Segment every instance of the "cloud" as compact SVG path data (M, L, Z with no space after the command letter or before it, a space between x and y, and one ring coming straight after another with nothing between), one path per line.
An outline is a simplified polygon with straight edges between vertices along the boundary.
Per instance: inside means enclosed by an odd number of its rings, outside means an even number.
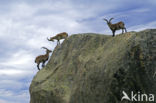
M13 66L18 67L22 69L24 67L25 69L25 66L29 66L27 65L31 63L32 64L33 59L34 59L32 55L27 53L24 52L26 51L21 50L23 51L20 51L11 55L11 57L4 60L0 63L0 65L5 66L10 66L15 67Z
M25 72L21 70L17 70L11 69L13 70L0 70L0 75L17 75L23 73L21 72Z
M20 90L22 87L23 83L17 81L9 80L0 80L1 83L0 84L1 84L0 87L1 88L9 88L11 90Z
M29 102L28 97L29 99L29 93L28 92L24 90L16 93L17 92L7 91L9 90L4 90L0 89L0 98L3 98L1 99L0 100L1 100L7 103L28 103Z
M0 103L11 103L11 102L10 102L0 99ZM14 103L12 102L12 103Z
M146 24L136 25L129 28L129 30L134 31L140 31L146 29L155 29L156 25L156 21L154 21Z

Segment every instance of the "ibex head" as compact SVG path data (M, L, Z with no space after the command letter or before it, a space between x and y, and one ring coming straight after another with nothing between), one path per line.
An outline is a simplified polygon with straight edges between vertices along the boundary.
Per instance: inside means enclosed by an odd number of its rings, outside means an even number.
M109 22L108 20L104 18L103 20L104 20L108 23L106 24L111 24L111 20L115 18L110 18Z
M47 36L47 40L50 41L54 41L54 39L52 38L49 39Z
M42 47L42 48L47 50L47 52L51 53L49 52L53 52L45 47Z

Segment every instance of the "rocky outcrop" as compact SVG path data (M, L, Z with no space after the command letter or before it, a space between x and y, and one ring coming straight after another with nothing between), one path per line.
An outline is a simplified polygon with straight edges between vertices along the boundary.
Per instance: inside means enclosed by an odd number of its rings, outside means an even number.
M30 103L130 103L126 100L121 102L122 95L123 97L122 91L125 91L129 96L131 91L135 92L146 93L151 93L156 95L156 75L154 78L154 74L156 71L156 35L156 29L149 29L139 32L130 32L125 34L121 34L114 37L106 35L94 34L90 33L73 35L64 41L61 45L56 47L47 65L43 69L39 71L33 79L30 88L30 96L31 98Z

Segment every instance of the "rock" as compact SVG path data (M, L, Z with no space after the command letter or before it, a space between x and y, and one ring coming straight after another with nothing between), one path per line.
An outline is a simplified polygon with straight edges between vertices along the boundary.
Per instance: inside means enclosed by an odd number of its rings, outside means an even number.
M106 35L95 34L91 33L72 35L61 44L61 46L57 46L54 51L47 65L37 73L35 77L34 77L30 86L30 96L31 98L30 103L130 103L127 101L120 102L123 95L121 91L125 91L129 95L131 91L136 92L145 93L156 94L156 76L153 75L156 71L156 29L149 29L139 32L129 32L125 34L121 34L114 37ZM136 103L142 103L141 101Z

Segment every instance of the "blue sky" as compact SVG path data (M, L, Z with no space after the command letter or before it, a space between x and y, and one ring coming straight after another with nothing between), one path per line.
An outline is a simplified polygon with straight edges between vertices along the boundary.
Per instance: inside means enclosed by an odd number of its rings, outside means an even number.
M114 17L115 19L111 21L114 23L121 20L125 22L128 31L138 31L149 28L156 28L156 17L155 13L156 7L156 0L0 0L0 103L29 103L29 91L28 91L30 83L33 77L38 71L34 62L34 58L39 55L45 53L45 51L41 49L42 46L46 46L50 49L54 49L56 43L51 43L46 40L47 37L53 36L57 33L64 32L68 32L71 36L71 34L82 33L99 33L104 34L111 35L111 32L106 24L101 18L109 18ZM116 32L120 33L121 31Z

